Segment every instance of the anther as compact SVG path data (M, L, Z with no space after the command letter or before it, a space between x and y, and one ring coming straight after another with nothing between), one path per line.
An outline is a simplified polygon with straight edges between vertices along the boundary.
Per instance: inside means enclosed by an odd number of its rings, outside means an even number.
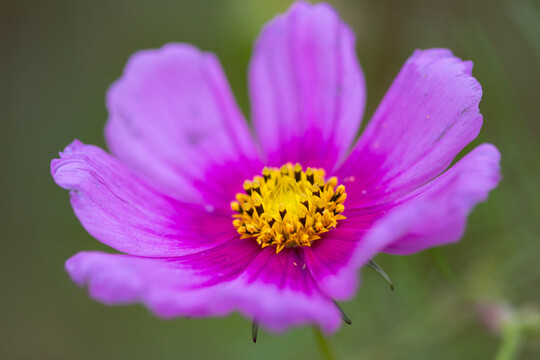
M248 180L246 180L243 185L243 187L246 193L251 196L252 192L252 185L250 181Z
M334 177L332 177L328 180L327 184L326 184L328 188L334 189L336 187L337 183L337 179L334 175Z
M235 201L232 201L230 204L232 210L236 212L240 213L242 212L242 208L241 208L239 203Z
M336 201L340 196L341 195L345 192L345 187L343 185L339 185L335 190L335 192L330 201Z
M287 212L286 208L284 204L279 204L278 209L280 215L282 219L284 219Z
M295 226L290 223L285 223L285 227L288 233L290 233L294 232L295 228L293 227Z
M271 171L266 167L265 166L262 172L263 176L265 182L269 180L271 176Z
M294 167L294 176L296 181L299 182L301 179L302 167L301 165L297 163Z
M320 197L320 187L317 185L313 185L311 189L313 195L318 196L316 197Z
M243 211L244 211L251 217L253 215L253 211L254 211L252 207L249 203L244 203L242 206Z
M314 173L312 169L311 168L307 168L306 173L306 178L309 183L313 184L314 182Z
M237 232L241 235L247 234L245 233L247 232L245 226L239 226L241 227L237 227Z
M336 200L336 202L342 203L346 200L347 196L347 194L345 193L341 194Z
M256 180L252 182L251 186L253 191L257 192L258 194L262 196L259 182Z
M264 209L262 204L262 200L259 198L258 198L254 200L254 205L258 215L260 216L264 213Z
M249 233L254 233L258 232L257 226L256 228L253 224L246 224L246 228Z

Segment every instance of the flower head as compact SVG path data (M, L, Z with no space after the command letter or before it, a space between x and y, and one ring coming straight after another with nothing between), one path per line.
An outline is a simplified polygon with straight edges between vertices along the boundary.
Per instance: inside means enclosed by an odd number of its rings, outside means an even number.
M90 296L106 304L143 303L159 317L218 316L238 311L274 332L305 324L315 324L329 334L339 327L341 316L334 300L349 300L358 288L358 270L378 253L410 254L427 248L456 241L462 236L469 211L497 185L499 178L499 153L493 145L482 144L448 169L453 159L479 132L483 121L478 109L482 88L471 75L472 63L460 60L444 49L415 51L402 68L359 140L353 145L365 103L364 79L355 54L354 36L329 5L299 2L267 24L257 42L248 71L254 133L250 129L235 102L217 58L186 44L169 44L158 50L141 51L131 58L121 78L110 89L106 98L109 115L105 136L112 155L97 147L74 141L50 165L56 184L70 191L72 207L86 230L98 240L125 254L82 252L67 260L66 269L76 284L88 286Z

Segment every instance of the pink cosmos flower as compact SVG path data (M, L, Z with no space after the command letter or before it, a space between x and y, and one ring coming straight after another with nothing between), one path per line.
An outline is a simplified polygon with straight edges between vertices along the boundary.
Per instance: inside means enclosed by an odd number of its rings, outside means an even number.
M56 184L70 190L71 204L82 224L92 236L123 254L81 252L67 261L66 268L75 283L88 286L91 297L106 304L144 303L154 314L166 318L181 316L222 316L236 310L273 331L283 331L294 325L315 324L328 334L340 327L341 314L334 301L351 299L359 285L359 269L379 252L402 255L457 241L463 234L467 216L476 203L483 201L499 181L499 153L492 144L480 145L447 170L456 155L478 135L483 121L478 106L483 90L471 74L472 63L458 59L445 49L418 50L407 60L359 140L355 141L365 103L365 81L356 57L354 36L329 5L299 2L265 26L255 46L249 69L253 130L244 119L235 102L217 57L185 44L169 44L160 49L139 52L130 59L122 76L111 88L106 96L110 116L104 133L112 156L99 148L74 141L50 165Z

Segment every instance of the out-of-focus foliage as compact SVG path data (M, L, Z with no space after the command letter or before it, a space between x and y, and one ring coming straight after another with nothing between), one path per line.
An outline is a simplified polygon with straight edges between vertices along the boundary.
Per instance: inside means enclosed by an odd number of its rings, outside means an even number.
M65 260L79 250L106 249L83 230L69 206L67 193L56 186L49 175L49 160L75 137L104 147L102 131L107 115L103 100L108 86L119 76L129 55L140 49L154 48L171 41L188 42L218 54L245 114L250 113L246 85L246 69L254 39L263 23L289 6L290 1L264 0L185 1L179 0L131 1L50 1L0 2L1 179L2 229L0 320L0 359L192 359L196 358L245 359L311 359L320 357L312 328L300 328L278 337L261 331L257 345L250 343L250 322L237 315L219 319L161 321L139 306L109 308L91 300L69 280L62 267ZM373 271L363 270L363 285L354 300L342 305L354 322L328 339L341 359L493 359L509 321L538 319L540 308L540 190L540 123L539 119L540 69L540 2L533 0L481 1L443 1L421 0L397 1L340 0L332 3L357 34L357 51L367 79L368 101L365 124L401 66L415 48L449 47L461 58L474 60L474 74L485 89L481 107L485 125L474 145L487 141L496 144L502 152L503 181L486 204L482 204L472 213L466 235L458 244L406 257L381 255L377 259L395 283L396 289L393 293ZM539 330L532 325L525 331L520 359L540 359Z

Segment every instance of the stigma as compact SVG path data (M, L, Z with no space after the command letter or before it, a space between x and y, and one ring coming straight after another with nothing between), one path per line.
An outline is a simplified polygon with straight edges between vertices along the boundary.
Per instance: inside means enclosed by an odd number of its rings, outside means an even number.
M324 170L309 167L304 171L300 164L287 163L280 168L265 167L262 172L262 176L256 176L251 180L246 180L243 185L244 192L236 194L236 201L231 201L231 208L234 212L232 223L242 238L253 237L262 248L275 245L277 254L286 247L299 246L311 246L314 241L320 239L322 234L336 227L339 220L346 219L342 214L345 209L343 204L346 198L345 187L338 184L337 177L332 177L326 180Z

